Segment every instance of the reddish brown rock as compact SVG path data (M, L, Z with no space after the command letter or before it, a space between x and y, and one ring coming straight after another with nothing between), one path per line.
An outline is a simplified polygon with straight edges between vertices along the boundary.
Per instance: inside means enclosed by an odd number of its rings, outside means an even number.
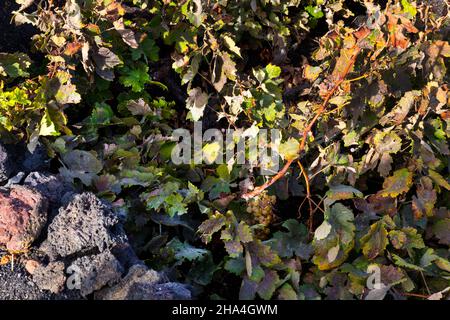
M31 188L23 186L14 185L6 190L0 191L0 245L4 245L9 251L14 252L26 250L29 246L39 235L47 220L47 213L48 201L39 192Z

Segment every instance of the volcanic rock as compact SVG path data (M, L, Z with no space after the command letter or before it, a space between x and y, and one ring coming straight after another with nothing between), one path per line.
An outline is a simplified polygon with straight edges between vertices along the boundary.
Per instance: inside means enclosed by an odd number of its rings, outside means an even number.
M15 170L16 166L11 154L4 145L0 143L0 183L5 181L9 179L9 178Z
M13 252L26 250L32 242L39 236L42 229L45 225L47 220L47 215L48 201L37 190L24 186L14 185L9 188L4 190L0 190L0 244L5 245L8 250Z
M24 185L32 187L41 192L50 202L52 206L56 207L60 205L62 197L65 193L73 191L73 187L68 184L64 181L60 175L55 175L50 173L44 172L32 172L24 179Z
M184 285L177 283L160 283L162 279L159 273L142 265L136 265L131 267L128 273L117 285L110 288L107 287L95 294L95 299L102 300L156 300L160 299L173 300L186 300L191 299L191 293Z
M40 265L34 270L33 275L33 280L38 287L42 290L47 290L53 293L58 293L63 292L66 281L65 270L65 266L63 262L57 261L59 262L51 262L46 266Z
M107 285L112 285L119 281L124 270L122 266L119 262L109 250L107 250L97 255L86 256L76 259L68 269L73 275L75 282L79 281L79 288L82 296L86 296L102 288ZM77 280L76 277L80 277Z
M98 252L102 252L126 241L127 239L117 216L113 213L108 205L91 193L75 194L65 207L61 207L58 214L49 226L47 239L43 243L39 249L44 252L53 260L70 256L76 254L80 256L94 250Z

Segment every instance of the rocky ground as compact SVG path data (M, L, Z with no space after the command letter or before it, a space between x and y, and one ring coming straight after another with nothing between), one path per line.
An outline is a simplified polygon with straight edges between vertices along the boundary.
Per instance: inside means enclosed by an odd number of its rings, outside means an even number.
M123 222L110 205L90 193L77 191L60 176L49 171L49 161L43 147L39 145L32 154L21 146L0 144L0 299L150 299L191 299L191 293L185 285L171 282L166 276L148 268L135 254L123 228Z

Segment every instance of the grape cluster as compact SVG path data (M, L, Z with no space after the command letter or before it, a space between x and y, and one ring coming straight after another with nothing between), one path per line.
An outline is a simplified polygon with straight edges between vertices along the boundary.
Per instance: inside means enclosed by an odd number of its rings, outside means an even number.
M276 201L276 196L267 194L266 191L257 197L253 198L248 202L247 213L252 215L249 222L254 225L254 224L258 224L263 226L255 231L258 238L263 239L267 237L270 233L269 227L276 218L273 207Z

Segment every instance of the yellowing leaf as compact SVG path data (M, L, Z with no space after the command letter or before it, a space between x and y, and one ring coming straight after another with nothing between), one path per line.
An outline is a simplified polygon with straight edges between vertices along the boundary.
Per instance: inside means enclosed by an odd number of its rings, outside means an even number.
M300 144L297 140L293 138L290 138L285 142L279 145L279 152L283 159L288 160L292 160L298 157Z
M55 124L50 117L50 116L47 110L46 111L40 122L39 135L42 136L58 136L59 134L58 130L56 128Z
M389 132L381 131L383 132L378 132L374 137L373 142L375 146L377 152L381 154L388 153L397 153L401 148L401 144L402 140L401 139L396 133L391 131Z
M316 80L322 71L323 70L319 67L315 67L308 65L307 65L304 70L304 74L303 74L306 79L312 81Z
M404 11L404 12L409 14L413 17L415 17L417 13L417 10L414 4L412 4L407 0L401 0L401 3L403 7Z
M226 46L227 46L228 49L240 57L241 57L240 49L236 44L234 40L230 36L226 35L223 38Z
M330 99L329 102L329 103L338 106L336 107L341 107L349 103L351 99L351 96L347 95L343 95L345 96L336 96Z
M395 171L393 175L385 179L383 186L383 190L381 190L379 194L383 197L396 197L401 194L408 192L412 184L413 180L413 173L406 168L404 168L399 170Z
M429 170L429 176L435 183L444 188L448 190L450 190L450 184L438 173L432 170Z
M378 221L370 226L368 233L360 239L362 244L363 254L369 259L373 259L379 255L383 253L388 243L388 236L387 238L388 233L385 227L384 221Z
M212 235L220 230L225 225L226 221L226 219L224 215L219 212L214 213L209 219L204 221L198 228L198 233L200 233L202 238L203 242L207 244L212 239Z
M203 152L203 156L208 164L210 164L214 162L218 157L220 153L221 149L221 145L217 142L213 142L205 145L202 150Z
M352 199L356 197L357 198L361 198L363 197L363 193L351 186L343 185L331 185L329 190L326 193L326 203L328 206L335 202L335 201L342 200Z

